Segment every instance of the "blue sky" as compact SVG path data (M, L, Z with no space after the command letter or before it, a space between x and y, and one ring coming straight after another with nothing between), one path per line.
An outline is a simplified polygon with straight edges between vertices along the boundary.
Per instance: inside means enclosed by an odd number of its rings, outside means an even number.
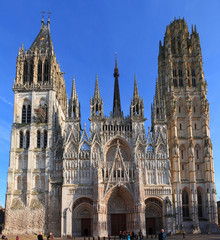
M166 27L175 18L185 18L191 32L191 24L196 24L201 43L205 77L208 83L208 99L210 103L210 128L213 147L216 189L220 201L220 158L220 129L219 125L220 107L220 79L220 57L220 33L219 29L220 19L220 1L213 1L191 0L187 1L177 0L173 1L163 0L140 0L136 1L130 0L65 0L61 1L49 0L32 1L28 0L4 1L0 0L0 31L1 35L0 42L0 108L1 112L0 119L0 154L1 158L0 185L0 205L4 205L9 157L11 127L13 118L13 105L14 97L12 86L16 70L16 59L19 47L24 43L24 48L29 48L40 30L41 22L41 11L51 11L51 34L54 47L57 58L65 77L67 92L70 97L73 75L76 79L76 87L81 105L82 119L82 126L85 121L89 130L89 102L94 93L95 77L98 73L100 90L104 103L104 112L107 116L112 109L114 80L113 76L115 51L118 55L119 79L122 109L125 115L129 114L130 101L133 93L134 75L136 74L140 94L144 101L145 107L146 127L150 125L150 106L152 102L157 74L157 62L159 47L159 40L163 40Z

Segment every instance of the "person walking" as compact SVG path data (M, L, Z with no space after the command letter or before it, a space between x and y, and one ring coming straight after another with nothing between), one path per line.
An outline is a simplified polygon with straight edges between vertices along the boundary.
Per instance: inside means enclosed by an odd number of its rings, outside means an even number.
M166 240L167 238L167 236L165 232L164 233L164 229L161 229L161 231L159 235L158 236L158 240Z
M41 231L40 234L37 236L38 240L44 240L43 237L43 235Z
M47 240L54 240L54 237L51 232L50 232L47 238Z
M16 240L19 240L19 236L16 236Z

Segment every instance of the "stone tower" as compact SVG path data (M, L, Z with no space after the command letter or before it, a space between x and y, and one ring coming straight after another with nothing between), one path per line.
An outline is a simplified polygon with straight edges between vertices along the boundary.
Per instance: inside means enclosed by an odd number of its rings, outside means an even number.
M60 225L55 219L54 215L60 216L61 202L62 172L62 151L63 145L61 136L63 125L62 119L65 119L66 111L66 92L64 79L55 55L50 33L50 20L49 17L46 25L43 18L40 31L33 43L28 51L22 47L19 49L16 67L16 78L13 85L14 96L15 100L14 109L14 115L11 136L10 161L8 172L8 184L6 196L6 207L5 230L12 233L30 233L52 229L57 230L60 234Z
M162 101L166 104L169 150L172 167L172 179L173 197L175 205L175 209L176 229L184 228L188 231L198 232L202 229L205 231L212 231L216 224L216 193L214 181L214 176L212 146L209 131L209 104L207 98L207 84L204 76L199 35L196 30L196 26L192 27L191 35L189 32L185 20L179 19L167 26L163 44L159 43L158 72L158 92Z

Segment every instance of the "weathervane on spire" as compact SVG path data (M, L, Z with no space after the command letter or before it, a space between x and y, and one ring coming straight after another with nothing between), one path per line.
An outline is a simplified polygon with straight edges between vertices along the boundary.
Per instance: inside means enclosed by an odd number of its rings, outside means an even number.
M44 23L44 14L48 14L48 18L47 23L50 23L50 18L51 12L50 11L46 12L45 11L41 11L42 15L42 20L41 21L43 25Z

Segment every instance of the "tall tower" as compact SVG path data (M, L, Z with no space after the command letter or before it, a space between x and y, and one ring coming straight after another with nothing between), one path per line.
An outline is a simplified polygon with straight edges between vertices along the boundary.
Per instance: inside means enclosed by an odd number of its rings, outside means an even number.
M60 221L56 222L52 219L60 215L62 172L62 127L66 114L66 97L65 82L54 52L53 44L51 40L50 27L50 20L49 16L46 25L43 18L39 33L28 51L22 47L18 50L16 78L14 81L13 88L15 101L13 122L11 136L10 160L8 172L8 183L6 197L6 207L5 230L11 233L29 233L52 230L57 235L60 231Z
M188 28L184 19L175 20L168 26L167 25L163 46L160 41L159 47L158 68L158 96L161 95L161 101L165 101L168 124L168 132L170 156L172 167L172 180L174 197L176 220L176 228L184 228L188 230L192 229L193 232L200 232L200 229L205 227L208 231L212 231L216 225L217 221L216 202L216 193L214 181L214 176L212 146L209 131L209 104L207 98L207 84L204 75L199 35L195 27L191 27L193 32L189 33Z

